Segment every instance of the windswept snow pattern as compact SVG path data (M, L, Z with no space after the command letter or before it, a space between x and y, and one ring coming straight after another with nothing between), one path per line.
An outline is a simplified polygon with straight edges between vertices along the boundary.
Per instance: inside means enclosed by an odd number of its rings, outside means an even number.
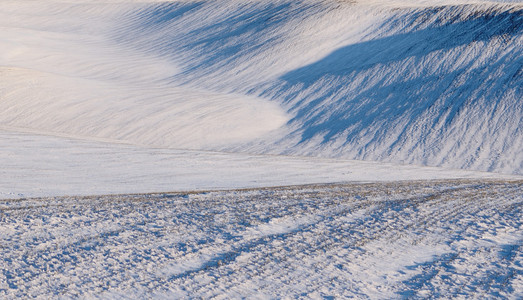
M201 89L184 87L171 83L168 79L179 72L179 67L173 61L119 45L108 36L119 21L118 16L126 10L124 4L114 7L108 4L90 3L72 4L40 2L3 1L0 7L1 26L0 43L4 55L0 56L1 96L1 107L0 124L26 129L36 129L50 133L60 134L64 133L89 138L107 138L150 146L165 146L192 149L225 146L253 139L283 125L289 118L277 104L251 96L219 93Z
M441 0L296 0L0 0L0 298L174 299L179 298L477 298L523 299L523 92L523 5L521 1Z
M4 299L29 298L158 299L195 298L345 298L350 297L380 299L403 298L496 298L519 299L523 296L523 211L523 181L448 181L325 185L247 190L119 196L26 199L0 201L0 233L2 240L0 267L0 296Z
M521 8L505 7L446 6L426 9L412 9L394 16L380 26L381 33L368 40L341 47L319 60L285 74L280 78L286 82L278 95L291 105L296 115L290 124L296 124L294 133L301 138L296 142L306 147L296 147L301 154L311 154L318 151L332 155L374 160L400 160L405 162L521 173L523 165L523 55L523 17ZM284 142L285 148L294 144ZM299 87L299 91L293 91L293 87Z
M225 0L205 1L36 1L3 0L0 4L0 101L0 126L87 138L104 138L153 147L314 156L406 163L517 174L523 174L523 103L522 91L523 5L517 1L349 1L277 0L255 1Z

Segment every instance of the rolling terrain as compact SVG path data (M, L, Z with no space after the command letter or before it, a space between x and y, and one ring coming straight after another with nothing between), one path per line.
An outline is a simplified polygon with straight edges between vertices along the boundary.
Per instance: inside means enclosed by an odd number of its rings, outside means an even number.
M416 0L372 1L326 0L0 0L0 298L121 299L234 298L312 298L403 299L407 298L518 299L523 298L523 149L523 5L521 1Z
M9 1L2 1L0 42L3 50L0 62L1 85L0 126L56 134L66 134L85 139L106 138L145 146L267 154L281 154L392 162L517 174L523 174L522 30L522 3L448 1L434 2L408 1L399 2L359 1L235 1Z

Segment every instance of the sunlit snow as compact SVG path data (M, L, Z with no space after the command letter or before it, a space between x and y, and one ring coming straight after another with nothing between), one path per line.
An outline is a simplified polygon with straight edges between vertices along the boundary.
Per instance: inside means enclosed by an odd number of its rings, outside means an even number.
M378 299L405 298L523 298L523 212L523 5L522 1L440 0L297 0L0 0L0 298L172 299L177 298L365 298Z

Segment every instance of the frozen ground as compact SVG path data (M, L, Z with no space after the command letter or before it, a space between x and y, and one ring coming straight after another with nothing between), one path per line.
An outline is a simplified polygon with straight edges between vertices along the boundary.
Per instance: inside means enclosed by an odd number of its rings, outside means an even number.
M1 201L0 295L3 299L36 298L171 299L183 297L224 298L342 298L349 297L383 299L415 297L424 298L438 297L472 299L498 298L519 299L523 298L523 181L469 180L451 180L309 186L225 191L118 196L47 198Z

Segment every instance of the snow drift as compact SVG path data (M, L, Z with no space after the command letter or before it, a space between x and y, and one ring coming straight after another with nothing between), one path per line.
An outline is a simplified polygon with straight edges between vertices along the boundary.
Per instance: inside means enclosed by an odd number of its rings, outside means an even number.
M516 3L438 1L429 5L424 1L287 1L281 0L259 1L50 1L8 1L0 3L0 46L3 50L0 56L0 125L89 138L105 138L150 146L331 157L398 162L523 174L523 118L522 85L523 5Z

